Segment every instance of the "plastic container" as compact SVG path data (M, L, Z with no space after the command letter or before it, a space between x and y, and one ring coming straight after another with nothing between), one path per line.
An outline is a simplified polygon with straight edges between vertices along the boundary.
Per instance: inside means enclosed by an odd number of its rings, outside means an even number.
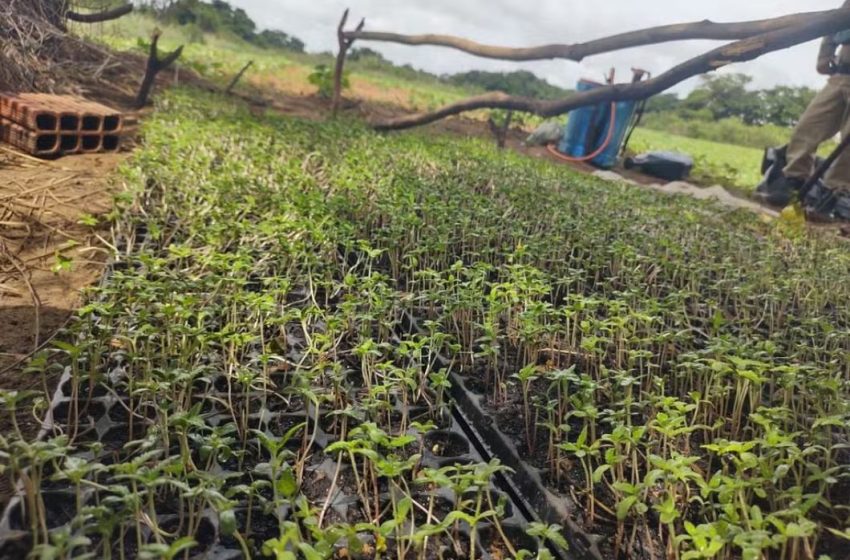
M605 150L592 160L593 164L604 169L612 169L616 164L626 135L636 109L636 103L632 101L626 102L618 102L616 105L615 128L609 144ZM606 124L604 132L601 136L598 144L594 150L600 146L605 140L607 136L608 129Z
M599 105L579 108L570 112L563 137L558 147L559 151L570 157L581 158L594 151L588 144L592 143L592 134L597 131L601 121L607 123L610 118L608 114L609 106L605 105ZM592 90L603 85L589 80L580 80L577 85L576 90L580 92Z
M669 181L677 181L686 179L689 175L694 165L693 159L689 156L681 153L664 151L656 151L638 155L632 158L628 158L625 163L626 169L638 169L643 173Z
M612 118L611 112L612 106L611 102L580 108L570 112L562 140L558 146L560 152L572 158L584 158L598 151L608 139ZM614 131L606 148L589 162L607 170L615 166L623 142L636 108L636 102L629 101L616 103L616 113L614 117ZM588 80L579 80L576 89L580 92L588 91L605 85Z

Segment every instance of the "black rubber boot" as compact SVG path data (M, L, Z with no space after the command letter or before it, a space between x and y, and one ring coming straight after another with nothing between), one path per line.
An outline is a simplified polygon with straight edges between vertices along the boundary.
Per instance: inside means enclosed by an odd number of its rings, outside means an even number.
M837 219L850 222L850 193L845 192L836 193L836 203L834 211L834 215Z
M807 194L803 202L807 218L811 221L816 222L825 223L834 221L834 216L838 201L838 197L835 192L822 182L818 181Z
M757 192L755 196L759 199L768 204L779 207L785 207L799 196L800 190L806 181L801 179L788 177L782 175L774 181L767 184L762 192Z

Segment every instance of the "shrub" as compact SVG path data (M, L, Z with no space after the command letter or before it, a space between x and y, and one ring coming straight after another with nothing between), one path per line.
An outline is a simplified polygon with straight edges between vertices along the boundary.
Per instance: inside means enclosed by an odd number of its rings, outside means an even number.
M324 64L321 64L314 67L314 71L309 75L308 79L309 83L317 87L319 96L325 99L329 99L333 96L334 86L334 72L330 67ZM342 90L351 88L348 73L344 73L342 79Z

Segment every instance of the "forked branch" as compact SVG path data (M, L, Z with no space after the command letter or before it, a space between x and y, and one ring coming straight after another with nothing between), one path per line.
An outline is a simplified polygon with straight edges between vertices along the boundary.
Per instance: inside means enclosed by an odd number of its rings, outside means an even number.
M162 58L159 57L158 46L158 41L161 33L158 29L153 32L151 38L151 42L149 55L146 67L146 71L139 89L135 102L135 107L140 109L145 106L158 73L172 65L182 54L183 47L182 45L172 52Z
M346 39L397 43L414 46L421 45L441 46L455 49L480 57L503 60L520 61L563 59L579 62L587 57L634 47L683 40L739 40L777 30L806 24L830 12L823 11L803 13L747 22L717 23L708 20L648 28L615 35L583 43L567 44L553 44L524 48L515 48L487 45L459 37L435 34L412 35L384 32L355 30L343 33Z
M471 98L454 103L432 112L406 116L375 124L377 130L399 130L427 124L464 112L482 109L502 109L529 112L544 117L550 117L566 113L576 108L603 103L646 99L694 76L714 71L726 65L753 60L765 54L810 41L850 27L850 9L842 9L822 13L808 19L802 24L765 33L728 44L685 62L654 78L639 83L609 85L572 95L562 100L546 101L508 95L503 93L491 93Z
M348 52L356 39L346 37L346 33L344 29L349 15L349 10L345 9L337 29L338 47L338 52L335 64L332 105L332 114L334 117L337 115L341 102L343 82L344 82L344 71L345 59ZM365 24L365 19L362 19L353 33L361 32Z

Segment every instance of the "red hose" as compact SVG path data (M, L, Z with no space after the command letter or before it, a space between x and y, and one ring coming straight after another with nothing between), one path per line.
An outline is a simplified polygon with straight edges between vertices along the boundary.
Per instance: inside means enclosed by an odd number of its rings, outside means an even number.
M547 150L556 157L565 161L572 162L586 162L594 159L604 152L609 146L613 138L616 121L617 107L617 102L611 102L611 116L608 133L605 140L599 148L590 155L579 157L574 157L568 156L558 151L553 144L547 145Z

